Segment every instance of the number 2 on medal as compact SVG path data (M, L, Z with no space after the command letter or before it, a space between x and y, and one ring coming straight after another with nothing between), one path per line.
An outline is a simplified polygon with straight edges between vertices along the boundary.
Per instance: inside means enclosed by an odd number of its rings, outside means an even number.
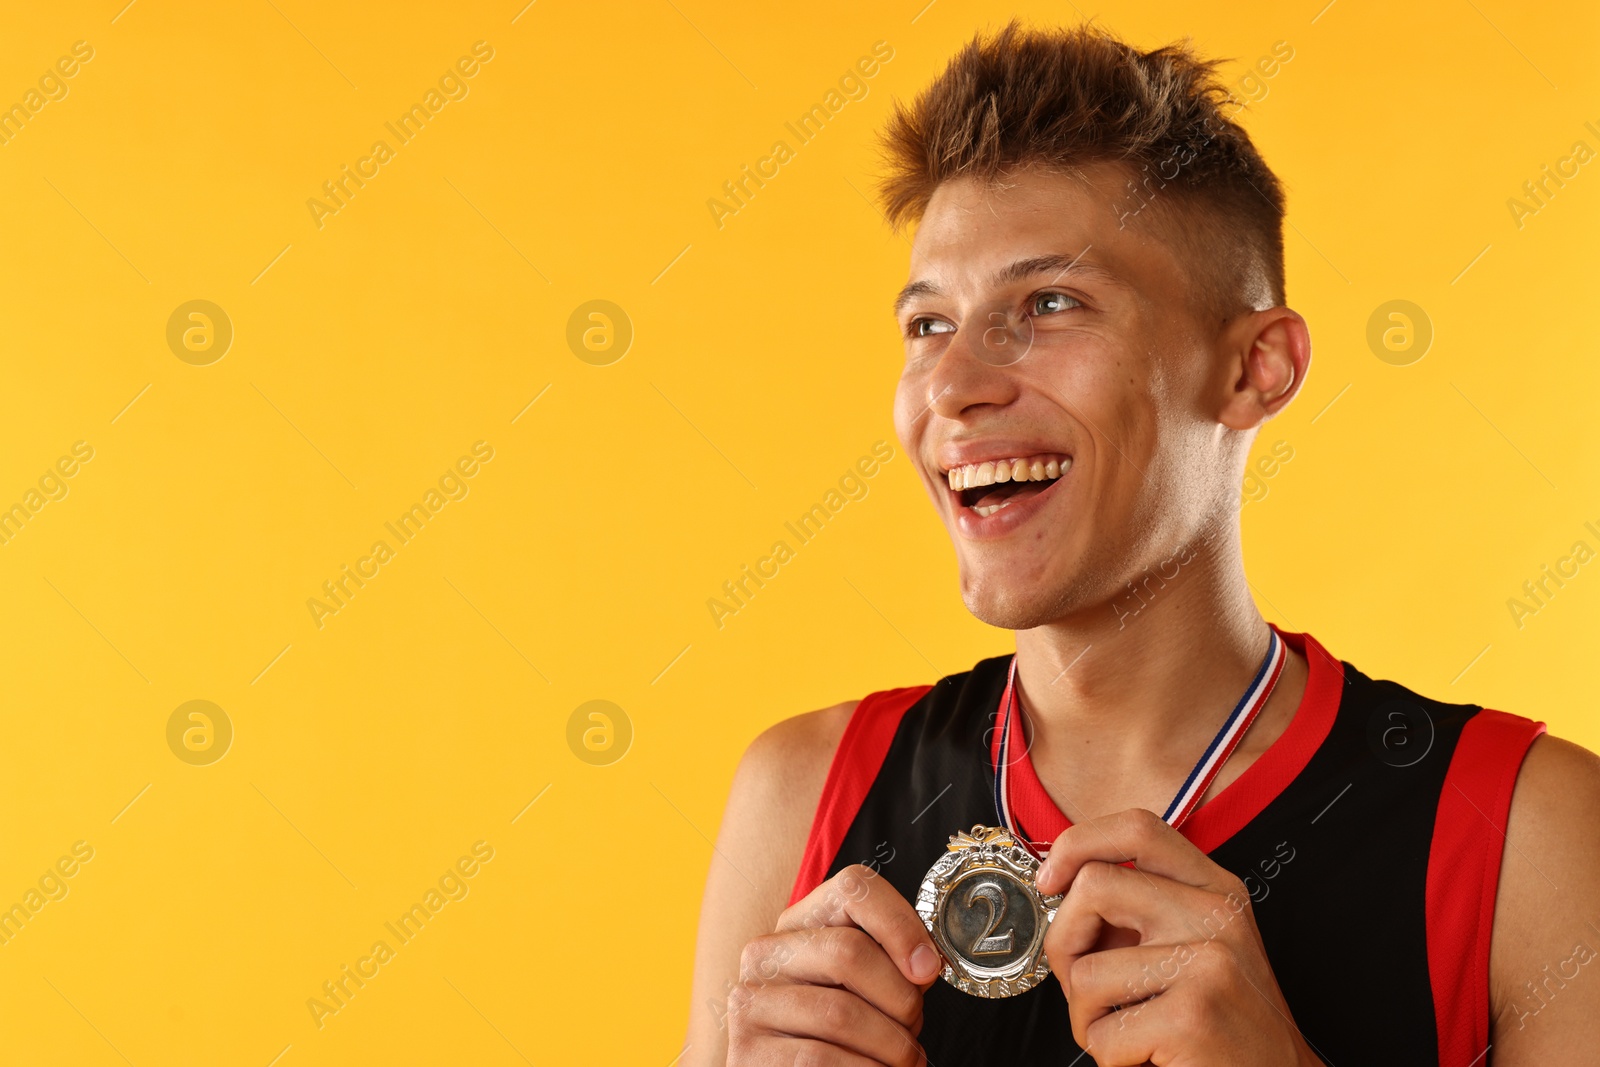
M967 896L966 905L969 909L982 900L989 914L989 923L967 949L971 956L1001 954L1012 952L1015 930L1009 929L1003 934L994 934L995 929L1000 925L1007 907L1004 893L996 883L986 881L975 885Z

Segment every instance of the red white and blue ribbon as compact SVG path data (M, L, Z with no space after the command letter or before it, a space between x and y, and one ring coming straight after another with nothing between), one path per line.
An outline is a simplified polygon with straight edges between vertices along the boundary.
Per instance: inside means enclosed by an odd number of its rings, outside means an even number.
M1269 627L1269 648L1251 683L1193 769L1162 817L1176 829L1189 817L1266 702L1281 675L1286 658L1285 646L1275 629ZM1002 826L1036 851L1050 842L1027 842L1013 814L1010 799L1010 771L1009 742L1015 693L1016 658L1013 654L1001 703L1001 721L995 761L994 796L997 815Z

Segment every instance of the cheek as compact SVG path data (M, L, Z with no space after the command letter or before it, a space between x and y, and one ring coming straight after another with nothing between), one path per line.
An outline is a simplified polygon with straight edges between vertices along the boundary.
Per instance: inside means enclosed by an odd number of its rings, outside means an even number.
M1139 417L1146 425L1153 452L1159 445L1162 450L1173 453L1168 458L1179 462L1195 448L1203 449L1214 420L1206 419L1202 399L1208 393L1211 358L1208 352L1187 350L1177 340L1165 350L1180 353L1174 360L1151 360L1149 376L1137 398L1143 410Z
M904 369L897 385L893 405L893 420L896 432L902 444L909 450L927 421L926 379L909 363Z
M1115 523L1147 521L1151 494L1158 496L1171 488L1171 480L1162 469L1161 456L1169 450L1164 443L1174 428L1164 425L1157 384L1145 377L1144 364L1125 358L1083 371L1070 382L1070 391L1060 395L1058 401L1089 443L1082 474L1092 484L1086 488L1103 507L1096 507L1101 521Z
M1103 448L1110 442L1127 451L1126 441L1136 438L1151 406L1151 384L1142 378L1143 371L1128 358L1101 351L1091 351L1079 348L1052 353L1037 365L1032 384L1052 401L1081 434L1099 442Z

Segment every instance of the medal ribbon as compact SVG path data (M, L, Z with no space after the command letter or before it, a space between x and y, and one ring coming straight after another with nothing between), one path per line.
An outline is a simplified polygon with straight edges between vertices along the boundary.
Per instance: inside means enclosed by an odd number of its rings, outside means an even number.
M1205 750L1162 817L1176 829L1189 817L1266 702L1281 675L1286 656L1283 642L1275 630L1269 627L1269 648L1252 681L1210 744ZM1027 841L1012 813L1009 794L1009 739L1015 695L1016 658L1013 654L1001 703L1002 717L995 754L994 801L1000 824L1037 854L1041 846L1047 848L1050 843Z

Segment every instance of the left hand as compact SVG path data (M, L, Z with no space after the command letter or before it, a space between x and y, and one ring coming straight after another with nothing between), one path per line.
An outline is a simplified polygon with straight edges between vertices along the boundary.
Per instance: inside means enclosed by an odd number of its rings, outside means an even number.
M1036 878L1042 895L1066 894L1043 942L1050 966L1066 992L1074 1037L1100 1067L1152 1064L1162 1067L1319 1067L1322 1063L1300 1034L1278 985L1254 920L1249 893L1240 878L1218 865L1154 813L1138 807L1071 827L1055 840Z

